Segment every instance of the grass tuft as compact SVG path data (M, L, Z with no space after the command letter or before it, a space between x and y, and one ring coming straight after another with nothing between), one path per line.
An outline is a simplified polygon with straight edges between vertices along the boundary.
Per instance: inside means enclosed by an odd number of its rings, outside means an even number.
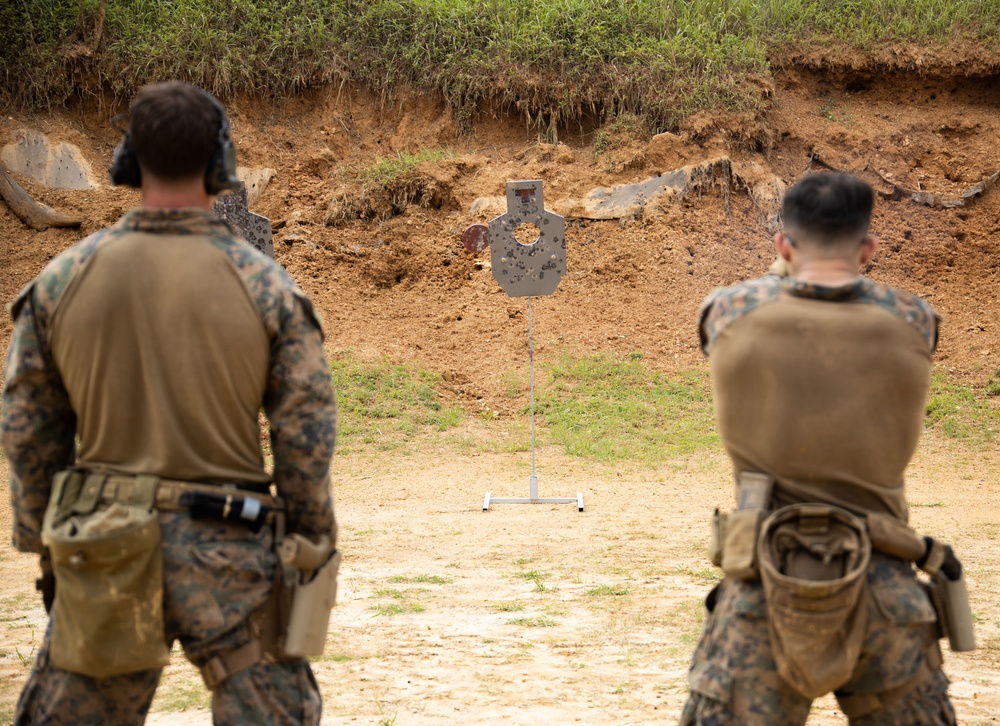
M347 453L364 444L383 451L392 450L423 431L444 431L457 425L465 418L461 406L443 404L437 391L441 381L440 374L383 360L368 364L361 362L348 353L339 353L332 358L331 371L338 398L338 437L339 453Z
M142 84L164 77L192 81L219 95L281 96L320 86L358 85L372 90L388 103L402 87L441 94L467 129L484 101L500 109L515 109L545 140L556 141L559 129L586 118L613 119L628 115L639 118L650 131L671 129L699 109L716 108L761 119L771 90L768 48L844 44L863 50L893 42L995 46L1000 24L1000 4L992 0L626 0L553 0L542 3L508 0L190 0L179 2L152 0L34 0L0 3L0 103L42 108L107 90L119 98L129 98Z
M621 359L599 355L578 359L566 357L548 367L548 378L537 397L537 410L547 425L550 440L565 446L567 453L608 462L631 460L651 465L716 446L718 442L708 378L705 374L693 372L672 376L649 371L637 354Z
M1000 409L979 394L971 387L948 380L944 373L938 371L933 375L930 394L927 402L925 424L930 429L939 431L948 439L963 439L978 445L985 445L995 441L1000 433ZM990 395L988 386L985 395Z

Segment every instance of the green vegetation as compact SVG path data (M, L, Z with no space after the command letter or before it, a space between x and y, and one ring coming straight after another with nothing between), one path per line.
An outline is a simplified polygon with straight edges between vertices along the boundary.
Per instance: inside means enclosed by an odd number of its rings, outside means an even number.
M985 388L985 394L988 396L1000 396L1000 369L997 369L990 377L987 382Z
M556 621L550 618L542 617L530 618L527 617L523 618L519 618L506 621L508 625L516 625L526 627L553 627L558 624Z
M549 577L549 573L540 572L536 570L518 573L515 576L533 582L535 585L535 590L539 592L544 592L549 589L544 582L544 578Z
M557 126L590 115L611 119L623 113L640 116L650 128L670 128L695 110L712 107L754 113L762 108L768 92L768 45L844 43L866 50L888 40L927 43L949 40L993 46L1000 26L1000 2L993 0L567 0L187 0L179 3L150 0L36 0L0 3L0 100L37 108L107 89L119 97L129 97L142 83L165 78L188 79L224 96L237 92L276 96L322 85L359 84L387 98L402 86L442 94L467 124L483 99L520 110L528 123L551 138Z
M389 582L394 584L403 583L419 583L442 584L449 584L454 581L452 579L434 575L420 575L411 577L399 575L390 577Z
M928 428L938 430L947 438L967 440L971 443L982 444L995 441L1000 433L1000 407L991 404L989 400L978 395L974 389L968 386L949 381L943 373L937 371L933 376L930 395L927 402L925 423ZM986 394L990 396L988 384Z
M629 588L625 586L618 586L603 585L587 590L584 594L590 597L603 597L610 596L619 597L629 595Z
M670 375L649 370L638 352L623 358L601 355L578 358L564 356L554 363L542 363L536 375L536 420L539 442L563 446L567 454L612 464L626 462L652 467L702 451L719 448L708 372L703 370ZM367 364L346 353L338 353L331 365L339 406L338 452L400 450L460 426L465 416L460 406L443 404L438 391L442 383L439 374L411 365L401 365L383 359ZM944 372L934 372L924 425L950 439L963 439L978 447L1000 437L1000 407L995 405L991 385L1000 388L1000 371L980 390L950 380ZM514 372L504 377L505 395L524 401L520 415L487 422L492 432L486 441L476 441L469 445L489 451L525 451L531 445L528 432L527 377ZM424 575L391 577L391 582L451 583L446 577ZM519 558L513 564L524 566L535 558ZM497 445L515 436L518 445ZM354 532L360 537L372 532Z
M343 171L344 177L353 176L356 182L348 186L351 191L333 196L324 220L329 226L356 219L370 220L384 220L402 213L408 205L415 204L427 207L440 208L444 202L433 179L420 170L421 163L437 161L454 156L452 152L445 150L422 149L415 153L398 153L380 160L373 165L352 174Z
M494 609L499 612L516 612L523 611L525 607L523 604L509 601L503 601L505 602L500 602L494 605Z
M568 454L591 457L606 462L637 460L651 465L717 445L718 441L707 374L692 372L674 376L649 371L643 363L641 354L635 353L623 360L601 355L577 359L566 357L547 367L549 378L537 396L537 409L547 425L552 441L564 445Z
M375 604L371 609L378 615L389 616L424 612L424 606L412 600L413 596L421 594L427 590L412 590L402 591L389 588L376 590L373 595L377 598L389 599L393 602Z
M460 407L443 405L436 390L441 381L440 374L383 360L373 363L362 363L348 353L340 353L331 362L332 375L338 398L338 437L339 451L345 453L362 444L373 446L380 450L392 450L402 442L426 430L444 431L459 424L465 415Z

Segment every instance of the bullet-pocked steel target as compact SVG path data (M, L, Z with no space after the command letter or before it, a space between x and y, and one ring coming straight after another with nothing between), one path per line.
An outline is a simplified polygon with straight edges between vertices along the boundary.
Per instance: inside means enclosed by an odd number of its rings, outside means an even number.
M489 240L493 276L507 294L513 297L552 295L566 271L565 221L563 217L545 210L541 179L506 182L507 212L489 221ZM516 231L520 225L533 225L538 228L538 237L533 243L525 244L518 241Z

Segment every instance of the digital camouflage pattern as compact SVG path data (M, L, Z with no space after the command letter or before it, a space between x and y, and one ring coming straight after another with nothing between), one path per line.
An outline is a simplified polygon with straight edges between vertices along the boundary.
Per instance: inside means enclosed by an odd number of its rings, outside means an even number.
M271 533L266 527L256 534L242 526L192 520L179 513L160 513L164 560L166 635L169 643L179 639L186 656L198 667L215 655L242 646L251 639L246 620L268 597L276 564ZM14 723L18 726L30 724L129 725L143 723L160 677L159 669L97 680L55 668L49 661L50 636L47 632L26 686L18 703ZM260 663L229 677L211 694L214 724L319 724L321 709L319 691L306 659L276 663Z
M264 405L269 422L274 465L273 477L280 495L288 501L290 530L311 534L330 532L335 525L326 474L335 443L336 407L328 366L323 355L321 327L308 299L280 266L236 237L232 228L207 211L137 209L127 213L117 224L98 232L57 256L11 305L15 328L8 356L0 420L0 442L11 464L11 494L15 518L12 543L21 551L41 552L41 523L54 474L74 462L75 415L48 350L49 323L61 299L98 249L116 239L134 232L202 235L227 255L255 301L271 345L272 357Z
M704 353L709 353L716 338L722 330L745 315L762 306L783 298L796 297L827 301L875 305L903 319L921 333L932 353L936 347L938 317L931 306L919 297L906 291L879 284L860 276L850 284L833 287L814 284L772 274L728 287L714 290L703 302L698 313L700 342Z
M129 234L199 235L224 253L254 301L271 348L263 406L269 422L274 466L272 479L288 506L288 530L308 534L336 534L327 470L335 444L336 404L323 347L323 332L309 301L281 267L240 240L229 226L207 211L137 209L57 256L11 305L15 328L8 356L0 417L0 443L10 462L14 546L21 551L42 552L41 528L54 474L74 463L76 417L49 348L51 321L65 293L82 280L88 263L103 246ZM184 513L160 513L163 543L166 632L168 643L178 640L195 666L251 640L247 617L267 599L276 562L268 529L255 535L242 526L191 521ZM49 661L48 632L18 705L15 723L131 724L143 721L160 676L156 670L99 680L55 669ZM212 693L216 724L318 724L321 698L307 660L258 664L232 675Z
M702 637L696 650L689 675L691 694L680 720L681 726L763 726L805 724L812 702L782 682L778 675L768 635L766 602L761 584L727 578L720 584L713 610L708 615ZM955 724L955 715L946 693L948 681L940 668L934 610L923 587L917 582L910 563L876 554L868 571L868 622L864 647L850 680L838 690L839 695L880 694L909 683L925 664L934 672L921 686L893 700L884 707L849 721L854 726L949 726Z

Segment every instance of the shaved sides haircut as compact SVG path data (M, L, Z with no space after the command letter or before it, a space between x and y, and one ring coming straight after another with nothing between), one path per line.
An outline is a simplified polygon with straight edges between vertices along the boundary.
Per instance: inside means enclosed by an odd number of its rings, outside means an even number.
M860 242L868 235L874 196L872 188L866 183L849 174L839 173L810 174L794 185L785 195L782 206L782 215L785 228L796 241L801 237L818 244L838 244L853 241Z

